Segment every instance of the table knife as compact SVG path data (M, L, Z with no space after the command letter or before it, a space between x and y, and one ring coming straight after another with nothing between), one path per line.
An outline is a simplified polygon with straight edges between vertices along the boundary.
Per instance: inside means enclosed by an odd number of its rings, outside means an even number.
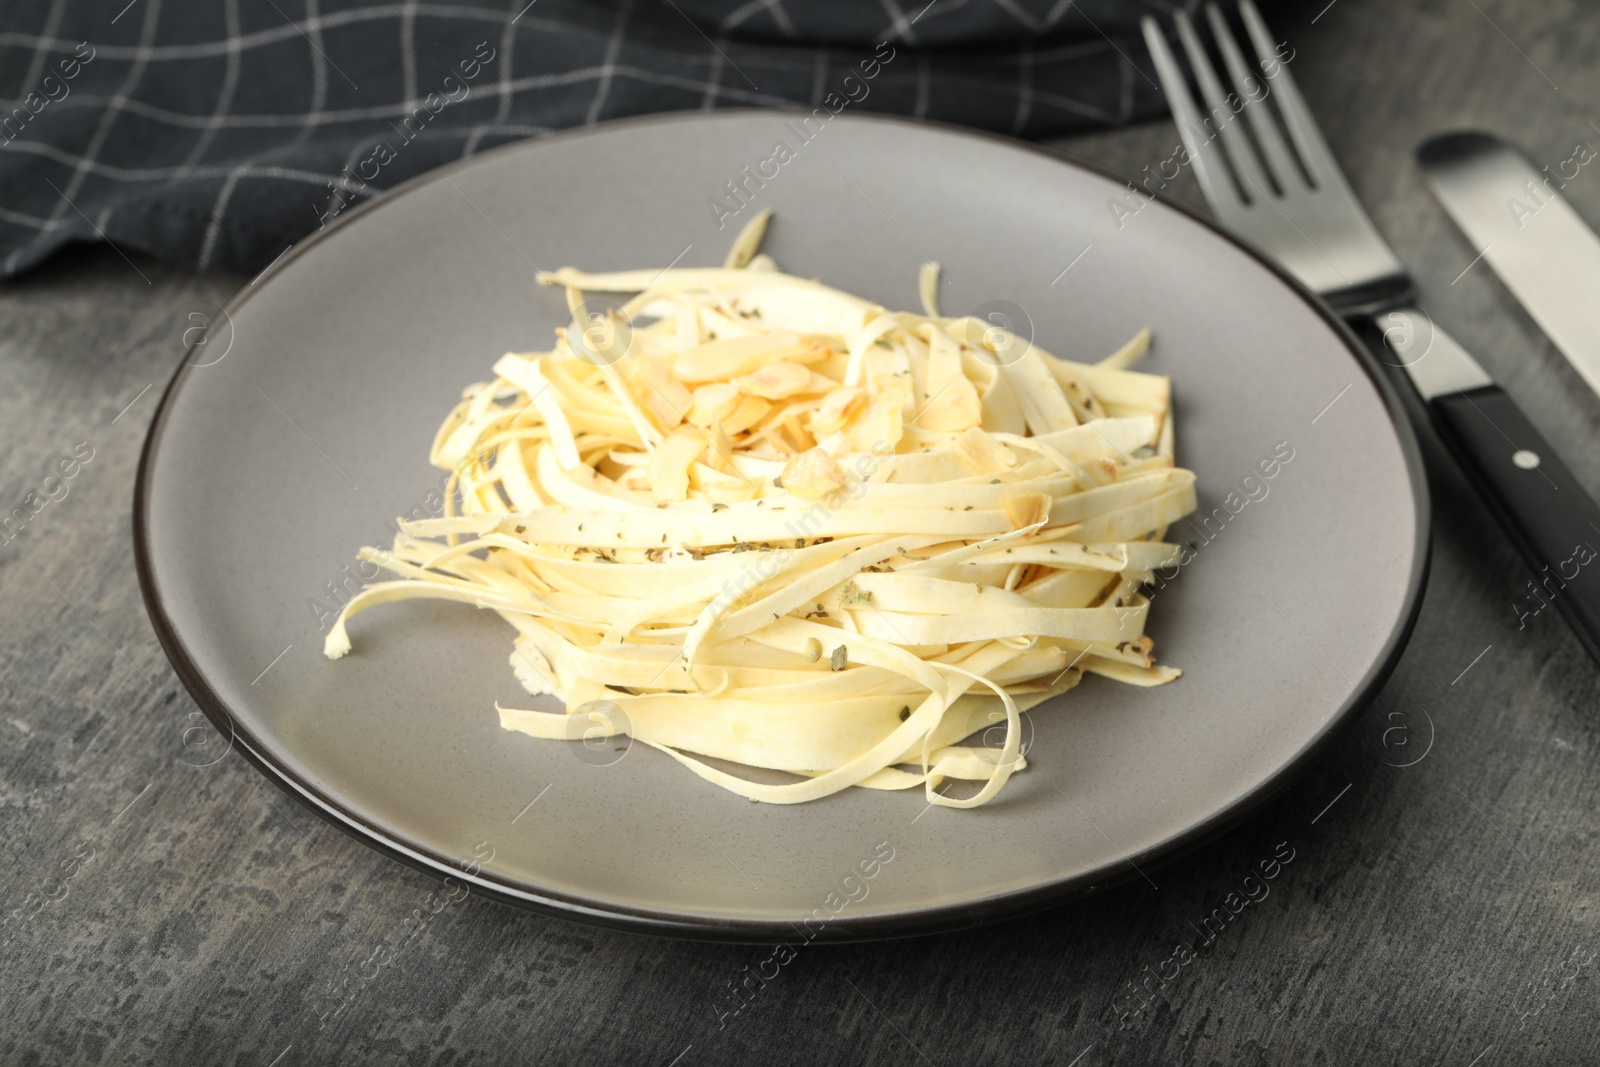
M1567 167L1541 173L1512 147L1486 133L1462 132L1437 136L1420 145L1417 155L1432 190L1470 241L1592 388L1600 391L1600 241L1558 193L1574 162L1595 160L1597 153L1586 145L1576 147ZM1600 662L1595 636L1600 631L1600 512L1574 476L1502 390L1485 383L1434 398L1436 419L1471 461L1468 472L1496 489L1489 497L1514 540L1539 569L1513 607L1521 628L1552 602L1567 616L1592 655Z
M1456 132L1433 137L1418 147L1417 156L1431 189L1462 232L1596 394L1600 394L1600 240L1559 193L1565 184L1581 176L1583 166L1600 158L1600 152L1581 142L1559 163L1539 171L1514 147L1486 132Z

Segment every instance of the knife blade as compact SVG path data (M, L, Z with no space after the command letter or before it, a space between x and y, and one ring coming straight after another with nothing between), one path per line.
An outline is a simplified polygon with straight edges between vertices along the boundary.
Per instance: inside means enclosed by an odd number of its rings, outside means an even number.
M1600 240L1559 193L1561 188L1581 172L1577 169L1600 156L1590 145L1579 143L1567 159L1540 172L1521 152L1497 137L1484 132L1454 132L1433 137L1418 147L1417 158L1434 194L1479 253L1597 395L1600 391Z

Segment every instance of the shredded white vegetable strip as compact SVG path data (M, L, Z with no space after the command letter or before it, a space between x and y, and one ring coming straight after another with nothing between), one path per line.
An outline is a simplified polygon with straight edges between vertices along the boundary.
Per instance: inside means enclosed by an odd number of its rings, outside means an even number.
M330 659L349 652L348 620L372 605L416 597L451 599L498 611L516 630L511 666L529 693L560 697L566 713L498 708L502 727L553 740L589 735L596 700L622 709L606 726L662 750L703 778L755 801L797 804L854 786L897 790L922 785L931 804L969 808L988 802L1025 762L1019 713L1073 687L1085 671L1134 685L1162 685L1180 672L1154 663L1140 584L1178 559L1178 547L1161 540L1168 525L1196 508L1193 474L1174 465L1169 380L1127 369L1150 345L1148 329L1095 365L1065 361L986 322L938 316L938 266L929 263L918 277L924 314L902 313L782 272L759 248L771 214L763 211L739 236L722 267L589 274L566 267L540 280L564 288L575 318L548 351L505 354L492 381L471 386L436 434L431 461L454 474L445 517L403 522L392 550L362 549L397 578L366 588L346 605L325 643ZM619 312L590 318L583 294L592 291L635 294ZM747 779L707 760L788 773ZM959 798L939 791L951 779L978 783ZM989 748L960 744L982 732Z

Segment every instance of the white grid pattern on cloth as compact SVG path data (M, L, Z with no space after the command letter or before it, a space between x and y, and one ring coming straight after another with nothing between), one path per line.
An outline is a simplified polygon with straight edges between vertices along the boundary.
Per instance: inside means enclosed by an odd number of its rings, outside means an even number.
M50 54L43 42L57 32L66 7L66 0L52 0L40 42L35 46L18 92L19 99L27 93L31 87L39 83L43 73L44 66Z
M351 122L372 119L401 118L423 103L421 97L373 107L247 116L230 116L218 125L225 129L258 128ZM598 65L557 74L528 76L504 83L508 100L521 92L599 79L605 72L604 66ZM659 73L620 63L611 71L642 83L703 91L704 81ZM212 122L209 117L180 114L129 101L124 110L179 126L204 129ZM735 86L724 86L721 93L741 103L757 106L794 106L796 101L778 95L755 92ZM84 97L79 107L109 101L112 97ZM497 122L509 119L510 106L508 102L503 111L496 116ZM714 53L710 53L708 66L721 62ZM63 105L78 98L74 96L62 101Z
M775 24L785 36L792 39L797 36L796 26L782 5L782 0L749 0L749 2L731 12L722 20L720 27L724 34L728 33L737 28L757 13L764 11L771 15Z
M182 180L207 151L230 110L234 94L237 88L242 60L242 49L236 45L239 32L239 17L238 0L224 0L224 15L229 35L229 41L236 44L227 53L224 81L211 115L207 118L204 130L174 175L172 180Z
M408 98L414 98L417 94L416 56L415 47L416 0L406 0L401 16L401 48L403 83L403 93Z
M217 196L204 235L198 265L202 270L210 267L226 210L244 168L242 164L230 171Z
M1015 135L1024 128L1030 115L1033 98L1032 76L1034 59L1031 45L1025 45L1018 66L1017 104L1016 113L1009 132Z
M1014 0L994 0L996 6L1010 15L1026 28L1031 31L1037 32L1043 28L1044 23L1042 19L1037 18L1016 4Z
M71 176L49 218L52 225L64 216L68 209L78 210L72 200L85 179L88 165L92 164L127 101L143 76L147 63L139 58L135 58L121 87L106 107L84 154L74 166ZM141 27L141 48L148 50L157 27L161 9L161 0L151 0L144 12L144 21ZM34 241L15 250L6 257L4 268L6 273L12 273L18 260L32 250L48 231L41 229Z
M527 10L522 4L522 0L509 0L510 7L519 14L509 13L505 19L499 49L500 66L498 82L499 102L494 122L474 126L464 144L460 158L468 157L476 151L480 140L493 126L504 123L509 114L512 96L510 81L515 57L516 23ZM537 0L529 0L530 4Z
M897 39L907 44L914 44L916 40L912 27L912 22L901 9L895 0L878 0L879 4L889 16L891 21L890 26L883 31L886 38Z
M721 51L711 42L712 53L710 57L710 68L704 86L704 91L701 103L701 109L707 111L713 110L718 96L723 63Z
M602 71L595 95L587 112L585 125L594 125L598 121L605 103L615 71L615 66L622 41L635 0L623 0L614 28L607 43L605 56L602 65Z
M312 130L321 124L320 116L325 109L328 85L328 63L320 41L323 35L317 8L317 0L306 0L306 29L303 34L311 51L310 60L312 72L312 100L305 119L294 143L303 143L310 138Z
M326 16L317 16L241 35L237 47L250 49L307 34L340 28L362 22L398 18L408 9L406 4L386 4L353 9ZM96 49L107 58L132 60L142 58L149 62L196 59L224 54L234 44L225 38L196 44L145 47L107 45ZM441 4L418 4L412 9L418 14L446 18L473 19L498 25L505 22L505 14L491 9ZM52 52L71 53L79 41L8 31L0 33L0 46L16 45L43 47ZM544 20L542 28L556 30L569 29L566 23ZM535 16L525 16L522 22L529 27L538 27L542 21Z
M423 170L509 140L652 110L751 106L820 107L873 48L803 47L790 41L805 34L782 0L733 0L708 24L701 0L689 13L667 0L511 0L499 11L472 0L363 4L356 0L228 0L191 19L193 0L145 0L116 26L84 0L51 0L38 25L0 32L0 85L17 94L0 111L22 107L56 60L88 42L95 51L70 93L24 119L21 133L0 147L0 269L9 274L32 265L67 240L96 236L203 267L253 270L316 224L313 207L329 188L363 198ZM966 6L961 0L878 0L889 21L879 39L897 42L898 60L883 62L868 108L967 123L1022 134L1051 134L1153 114L1161 104L1111 38L1032 42L971 56L946 51L905 53L921 29ZM412 132L397 125L433 101L446 63L471 56L470 40L496 45L465 97L426 129ZM1007 22L1034 30L1062 21L1075 0L1055 0L1039 15L1020 7L1036 0L986 0ZM397 132L411 145L400 163L368 182L353 175L355 162ZM731 31L758 18L784 38L774 45L731 38Z
M141 170L120 168L94 161L86 156L73 154L49 145L30 142L13 144L16 150L48 157L68 166L82 166L90 173L121 181L136 182L168 182L176 175L178 168L172 167L149 168ZM255 176L269 177L304 174L317 179L317 184L323 185L339 176L289 168L262 166L249 169L261 172ZM189 177L203 179L224 177L236 168L228 165L192 166L187 173ZM373 195L377 190L358 181L352 181L362 195Z

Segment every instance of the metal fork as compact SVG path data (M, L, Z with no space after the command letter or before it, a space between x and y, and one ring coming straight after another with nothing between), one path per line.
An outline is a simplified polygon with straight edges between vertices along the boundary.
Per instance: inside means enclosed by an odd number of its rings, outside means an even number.
M1414 282L1363 209L1329 149L1253 2L1238 0L1258 71L1252 73L1218 5L1208 2L1206 17L1234 92L1225 88L1187 12L1174 15L1177 33L1208 111L1197 108L1181 69L1156 18L1146 15L1141 26L1196 178L1218 221L1273 259L1368 335L1383 333L1384 361L1402 367L1427 403L1431 419L1596 661L1600 663L1600 568L1550 588L1550 572L1571 559L1574 544L1587 546L1600 532L1600 510L1523 413L1480 365L1413 303ZM1245 115L1255 146L1236 118Z
M1365 212L1336 162L1253 2L1242 0L1238 6L1263 74L1252 74L1218 6L1207 4L1207 18L1235 90L1233 107L1187 12L1175 14L1176 29L1209 111L1197 108L1182 72L1155 18L1146 15L1141 26L1190 161L1209 206L1222 223L1273 259L1348 318L1375 319L1379 313L1393 328L1384 331L1415 381L1425 397L1493 384L1481 367L1410 302L1415 291L1410 277ZM1260 157L1235 119L1243 113L1267 158ZM1268 110L1272 98L1296 151L1293 155Z

